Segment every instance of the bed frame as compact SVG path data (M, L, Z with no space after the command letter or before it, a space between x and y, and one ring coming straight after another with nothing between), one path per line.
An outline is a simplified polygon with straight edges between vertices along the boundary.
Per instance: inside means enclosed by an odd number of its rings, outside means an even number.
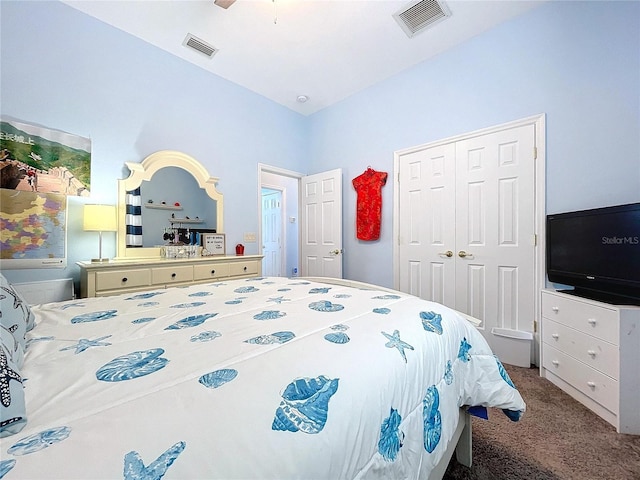
M455 451L457 461L461 464L468 467L472 467L472 428L471 415L467 412L465 408L460 408L458 422L451 441L448 446L443 457L429 475L428 480L441 480L444 476L449 463ZM373 289L380 290L392 293L403 293L396 290L367 283L339 278L319 277L308 277L299 277L302 279L337 285L346 286L363 289ZM475 318L461 312L457 312L476 327L480 326L482 322Z

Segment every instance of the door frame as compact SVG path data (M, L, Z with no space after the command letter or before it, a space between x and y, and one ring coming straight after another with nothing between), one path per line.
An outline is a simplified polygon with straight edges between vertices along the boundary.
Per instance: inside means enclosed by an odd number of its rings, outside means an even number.
M534 323L532 327L534 334L535 346L534 351L535 363L539 365L539 347L540 343L538 321L541 312L540 299L540 292L546 287L545 236L546 206L546 147L545 128L546 115L542 113L521 119L423 144L400 150L394 151L394 176L393 237L393 274L394 288L398 290L400 283L400 265L399 261L400 239L400 187L399 182L400 160L402 156L422 150L438 146L521 126L533 125L535 138L534 178L535 186L534 219L534 229L536 237L534 276L534 284L536 288L534 303Z
M258 234L257 238L258 246L258 254L262 256L262 214L262 187L276 189L273 184L263 183L262 178L263 173L271 174L294 179L297 181L298 197L298 204L296 207L297 213L296 217L298 234L298 251L297 260L298 270L301 263L301 224L300 220L301 202L300 196L301 190L301 179L306 175L301 173L261 163L257 163L257 175L258 181L257 190L258 216L259 220L258 225ZM285 248L283 249L282 256L282 260L285 265L285 276L289 276L289 272L286 271L286 260L287 256ZM283 219L283 228L284 230L287 219ZM283 212L286 217L286 210ZM286 238L283 240L286 242Z

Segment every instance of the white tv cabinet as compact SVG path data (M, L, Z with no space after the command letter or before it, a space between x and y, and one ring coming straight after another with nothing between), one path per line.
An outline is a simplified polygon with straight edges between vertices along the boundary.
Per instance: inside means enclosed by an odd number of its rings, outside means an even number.
M640 307L612 305L551 290L542 290L541 347L541 375L546 378L614 426L619 433L640 435Z

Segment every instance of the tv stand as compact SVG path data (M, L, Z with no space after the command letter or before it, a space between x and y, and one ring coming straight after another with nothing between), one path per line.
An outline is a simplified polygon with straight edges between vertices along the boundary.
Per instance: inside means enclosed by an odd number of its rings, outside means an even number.
M635 298L611 293L585 289L581 289L559 289L558 292L605 303L612 305L631 306L640 306L640 298Z
M543 290L541 301L541 375L563 390L614 426L619 433L640 435L640 396L638 392L640 376L640 307L613 305L554 290Z

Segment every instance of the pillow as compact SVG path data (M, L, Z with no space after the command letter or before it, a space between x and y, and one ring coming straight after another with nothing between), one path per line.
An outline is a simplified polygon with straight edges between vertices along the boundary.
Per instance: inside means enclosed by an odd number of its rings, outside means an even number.
M17 433L23 429L27 421L24 390L21 376L17 365L13 359L12 351L13 346L7 347L3 341L8 337L12 337L9 342L16 342L12 335L8 335L2 327L2 336L0 342L0 368L3 373L3 388L5 380L7 382L6 387L0 391L0 437L5 437Z
M26 341L26 332L32 329L35 325L35 317L28 304L6 279L0 272L0 324L9 331L21 346L24 352Z

